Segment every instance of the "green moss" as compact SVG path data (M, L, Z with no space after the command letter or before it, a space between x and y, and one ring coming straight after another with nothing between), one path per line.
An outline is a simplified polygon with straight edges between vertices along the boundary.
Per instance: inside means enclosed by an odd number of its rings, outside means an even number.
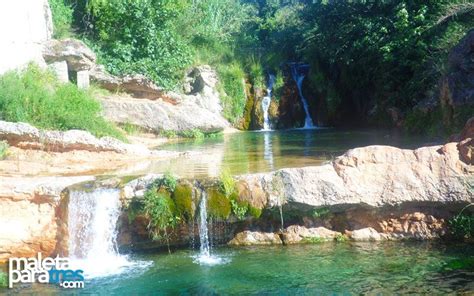
M209 215L213 217L222 219L226 219L230 216L232 207L229 199L217 188L209 188L207 190L208 198L208 202L207 206Z
M193 204L192 191L193 189L191 185L187 184L178 184L175 189L173 196L174 201L176 205L176 211L179 216L188 220L193 219L194 215Z
M330 215L330 210L328 208L324 207L322 208L320 208L313 210L312 215L315 218L320 218L322 219L328 217L329 213Z
M250 205L249 204L249 208L248 211L250 215L251 216L255 218L259 218L260 217L262 213L262 209L257 208Z
M236 188L235 187L236 183L233 177L228 169L223 169L219 177L219 188L222 193L227 197L229 197L234 193L235 193Z

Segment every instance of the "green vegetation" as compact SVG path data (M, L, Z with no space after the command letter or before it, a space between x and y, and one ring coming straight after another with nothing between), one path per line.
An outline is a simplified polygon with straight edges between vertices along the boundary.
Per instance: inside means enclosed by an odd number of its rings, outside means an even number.
M73 11L72 7L70 5L66 4L64 0L48 0L51 9L53 20L54 34L53 38L59 39L69 37L72 35L72 31Z
M262 213L262 209L254 207L250 205L249 206L248 211L250 215L251 216L257 219L260 218L260 217Z
M9 146L7 141L0 141L0 160L4 160L9 154L8 150Z
M329 208L322 207L324 208L320 208L313 210L312 215L315 218L323 218L327 217L330 213L330 212Z
M62 130L79 129L88 131L98 137L111 136L122 140L126 140L123 134L113 125L105 121L101 116L101 104L93 98L90 92L78 89L75 85L69 83L63 84L58 82L56 78L52 73L42 70L36 65L31 64L24 71L18 72L12 71L0 76L0 116L5 120L15 122L27 122L39 128Z
M233 177L228 169L223 169L219 177L219 188L222 193L226 196L228 197L235 192L235 187L236 183Z
M0 271L0 288L4 288L8 287L8 275L4 272Z
M193 199L193 189L191 185L186 183L182 183L177 185L173 193L173 198L176 205L176 210L180 215L183 219L189 220L187 221L192 220L194 216Z
M304 243L308 243L317 244L327 242L328 240L321 237L305 237L307 238L303 238L302 242Z
M207 188L208 201L207 205L209 216L219 219L226 220L230 215L232 210L232 206L229 198L218 189L216 188Z
M153 240L166 240L168 247L168 251L170 251L169 246L169 240L173 230L181 219L175 215L175 209L176 207L174 202L171 198L169 192L160 188L153 184L144 194L144 211L149 220L148 228Z
M243 220L246 216L247 212L249 208L248 202L242 202L238 200L238 196L230 199L233 214L237 217L238 220Z
M349 241L348 237L346 235L342 234L338 234L335 238L335 241L338 242L345 242Z
M449 220L448 223L450 233L454 238L462 240L465 239L470 239L474 238L474 214L470 213L469 214L463 213L467 208L474 205L472 203L462 209L459 214L458 214Z

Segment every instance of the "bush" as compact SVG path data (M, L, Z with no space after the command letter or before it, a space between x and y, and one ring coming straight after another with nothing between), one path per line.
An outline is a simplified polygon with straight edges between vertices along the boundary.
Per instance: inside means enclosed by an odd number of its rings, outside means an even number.
M0 160L4 160L8 155L9 154L8 151L9 146L7 142L5 141L0 141Z
M8 275L4 272L0 271L0 288L4 288L8 287Z
M72 29L71 27L73 19L73 10L71 6L64 0L48 0L51 10L52 14L54 31L53 36L54 38L59 39L72 36Z
M98 137L111 136L122 140L126 140L124 136L115 126L104 120L101 116L101 104L93 98L90 92L78 89L75 85L68 83L60 84L52 73L42 70L34 64L30 64L27 69L21 72L11 71L0 77L0 114L3 120L14 122L26 122L40 128L62 130L78 129L88 131Z
M260 217L262 213L262 209L257 208L250 205L249 204L249 208L248 210L250 215L255 218L259 218Z
M448 224L450 233L454 238L459 239L470 239L474 238L474 214L463 214L464 210L470 206L474 205L474 204L470 204L464 208L461 212L449 220L448 219Z
M232 64L219 66L217 69L220 82L220 86L223 91L221 91L221 101L223 108L223 114L226 119L235 124L243 115L246 101L245 87L244 83L245 75L244 71L239 63L233 62Z

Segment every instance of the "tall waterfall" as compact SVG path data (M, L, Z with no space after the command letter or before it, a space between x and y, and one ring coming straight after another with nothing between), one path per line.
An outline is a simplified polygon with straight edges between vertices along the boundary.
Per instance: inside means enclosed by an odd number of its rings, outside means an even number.
M87 277L105 276L122 272L124 268L133 264L124 256L118 253L116 240L117 234L117 223L120 213L120 191L117 189L97 189L91 192L83 191L71 191L69 196L68 215L69 247L69 256L71 260L71 265L83 270Z
M304 108L305 114L305 123L304 128L310 128L314 127L313 121L309 110L309 106L306 99L303 94L302 87L303 81L306 76L307 72L309 69L309 65L305 64L297 63L292 63L290 64L292 76L297 85L299 95L301 99Z
M272 95L272 91L275 80L275 76L273 74L269 74L269 77L267 85L267 94L262 100L262 106L264 118L264 122L263 129L261 129L266 131L271 130L271 126L269 118L268 111L270 106Z

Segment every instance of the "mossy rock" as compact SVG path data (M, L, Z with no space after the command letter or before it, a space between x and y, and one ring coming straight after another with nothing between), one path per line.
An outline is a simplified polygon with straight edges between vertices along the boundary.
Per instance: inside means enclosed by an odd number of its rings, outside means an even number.
M229 199L216 187L212 187L207 189L208 200L207 203L207 209L210 216L220 219L226 219L230 216L232 207Z
M176 210L179 216L184 218L190 220L194 218L195 207L193 201L193 187L188 183L181 183L177 185L173 194L173 198L176 206Z

